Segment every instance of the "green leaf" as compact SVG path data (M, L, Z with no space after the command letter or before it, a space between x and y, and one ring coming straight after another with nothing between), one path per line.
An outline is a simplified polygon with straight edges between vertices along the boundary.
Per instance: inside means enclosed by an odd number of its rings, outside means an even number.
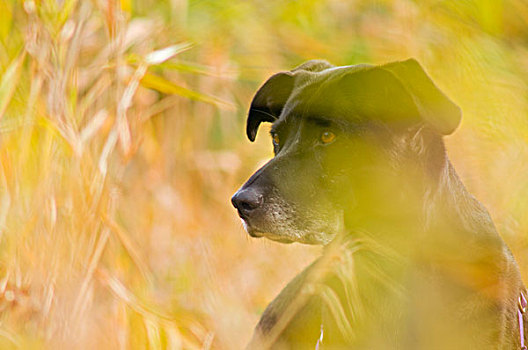
M211 104L222 107L234 108L234 105L228 101L223 100L219 98L198 92L189 89L178 85L159 76L150 73L146 73L140 82L142 86L148 88L167 94L178 95L187 98Z
M212 76L219 76L220 74L212 67L207 66L194 63L192 62L179 61L175 62L163 62L157 66L163 69L174 70L194 74L198 74ZM232 72L227 72L230 73Z

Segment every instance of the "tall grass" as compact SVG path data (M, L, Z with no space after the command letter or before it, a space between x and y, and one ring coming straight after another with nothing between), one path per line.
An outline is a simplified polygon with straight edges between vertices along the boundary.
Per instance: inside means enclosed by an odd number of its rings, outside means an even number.
M229 205L229 196L272 150L262 132L255 147L249 147L243 135L244 114L256 86L274 71L291 68L306 59L325 58L336 64L378 63L415 56L466 113L461 129L446 141L452 158L468 187L488 206L501 232L515 254L526 278L528 262L528 168L528 49L527 5L522 0L500 1L319 1L152 1L0 0L0 348L241 348L247 341L260 312L282 286L319 252L317 247L287 246L247 239Z
M193 99L215 104L229 105L219 99L193 91L156 73L156 67L190 47L188 43L147 41L164 31L153 19L134 20L114 2L99 3L69 1L62 3L25 1L22 10L17 2L4 4L3 24L8 28L2 40L9 49L1 84L2 96L2 247L2 303L5 329L2 343L23 347L43 341L53 347L74 344L80 347L140 345L197 348L208 340L208 331L196 315L148 301L155 278L138 241L131 238L119 214L124 181L132 159L136 157L150 118L164 110L178 105L181 99ZM153 51L163 43L170 46Z

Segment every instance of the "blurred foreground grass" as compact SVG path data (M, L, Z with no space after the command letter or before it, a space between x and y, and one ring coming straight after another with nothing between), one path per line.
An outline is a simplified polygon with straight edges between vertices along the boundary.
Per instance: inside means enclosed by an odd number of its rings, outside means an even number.
M518 259L526 279L528 270L528 5L524 0L424 1L249 1L53 0L29 1L0 0L0 348L240 348L248 341L259 314L280 288L317 254L320 248L249 240L229 204L230 195L272 151L263 131L254 147L249 147L243 132L245 113L255 88L273 72L292 67L310 58L325 58L335 64L380 63L414 56L425 66L434 79L465 111L461 129L447 140L450 156L469 189L488 207L500 231Z

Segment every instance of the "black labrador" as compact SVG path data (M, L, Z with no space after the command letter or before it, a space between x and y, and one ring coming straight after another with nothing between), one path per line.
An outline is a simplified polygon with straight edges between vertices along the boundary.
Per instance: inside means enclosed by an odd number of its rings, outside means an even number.
M447 156L442 137L453 133L461 119L461 110L437 88L415 59L377 66L365 65L335 67L324 61L309 61L291 71L274 74L258 91L252 102L247 122L247 136L254 141L260 122L270 122L275 157L255 173L231 199L251 237L265 237L283 243L297 242L325 245L322 256L288 284L264 312L248 349L520 349L524 344L526 294L516 262L497 232L487 211L463 186Z

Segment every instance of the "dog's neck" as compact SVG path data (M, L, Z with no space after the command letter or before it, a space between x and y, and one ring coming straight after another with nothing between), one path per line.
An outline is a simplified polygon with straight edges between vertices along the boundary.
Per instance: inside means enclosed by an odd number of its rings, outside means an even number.
M346 230L344 240L357 241L360 246L353 254L349 268L340 267L345 273L332 275L327 283L336 290L340 290L343 277L352 269L360 307L349 305L352 314L367 310L358 323L364 327L364 334L376 334L380 328L396 329L403 320L421 319L421 324L413 325L419 329L419 334L428 334L440 320L447 325L445 334L461 331L453 316L445 311L445 305L455 305L465 298L473 298L475 309L471 314L478 322L486 319L490 305L499 309L495 301L500 301L501 272L507 263L504 259L505 246L499 237L485 208L466 190L447 157L442 139L438 138L424 148L417 163L401 166L405 173L400 176L400 186L394 194L394 201L386 203L381 211L369 211L372 216L356 217L345 223ZM436 344L449 344L448 348L464 348L461 344L467 339L452 339L441 335L433 339ZM406 348L406 335L388 336L389 341ZM363 341L370 346L371 337L366 337ZM437 300L429 300L429 295L436 295ZM408 178L410 168L414 177Z
M459 250L461 254L468 256L460 242L476 240L490 246L485 249L497 250L503 246L487 211L465 188L450 162L441 136L427 129L422 128L417 130L412 130L403 136L394 137L393 143L398 143L399 152L394 158L393 173L390 192L373 201L376 205L361 211L359 216L354 208L349 214L345 209L345 228L352 236L362 232L379 239L380 243L391 246L405 254L413 253L419 246L422 251L428 246L433 250L439 251L438 247L443 246L452 254ZM374 183L373 188L380 187Z

